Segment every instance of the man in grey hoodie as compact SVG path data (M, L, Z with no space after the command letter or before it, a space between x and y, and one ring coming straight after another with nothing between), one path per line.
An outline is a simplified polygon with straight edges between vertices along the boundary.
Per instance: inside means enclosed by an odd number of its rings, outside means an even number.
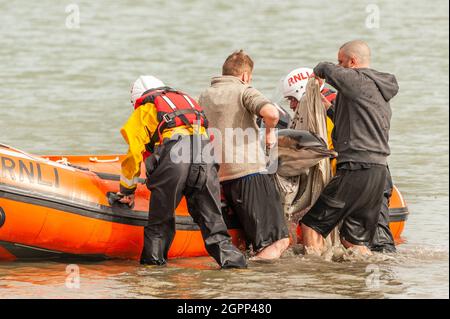
M340 230L341 241L346 248L354 248L365 254L370 254L369 246L376 230L387 173L387 158L390 153L388 142L391 115L390 100L398 93L398 85L394 75L380 72L370 68L370 49L364 41L355 40L346 43L339 49L338 56L339 65L327 62L319 63L314 69L315 77L325 80L338 90L335 106L334 122L335 126L332 135L333 143L338 154L337 163L337 173L324 190L316 203L301 221L304 243L307 248L321 252L324 247L324 239L336 225L342 222Z

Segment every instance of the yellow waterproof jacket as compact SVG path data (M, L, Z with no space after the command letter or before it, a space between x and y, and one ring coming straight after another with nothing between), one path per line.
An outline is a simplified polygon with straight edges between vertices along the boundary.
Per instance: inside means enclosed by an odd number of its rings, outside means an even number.
M332 120L327 115L326 122L327 120L326 126L327 124L327 133L328 143L328 147L331 151L333 149L334 151L334 146L332 142L332 139L331 134L334 127L334 124ZM332 175L334 176L336 173L336 159L332 159L331 162Z
M121 133L124 139L129 146L127 154L121 165L120 192L127 195L134 193L138 183L138 179L141 173L141 164L143 160L143 155L146 150L145 146L150 142L153 133L157 128L159 122L157 118L157 109L153 103L147 103L136 108L127 121L121 129ZM162 133L162 139L171 137L176 134L187 135L193 135L195 125L188 127L184 125L165 129ZM199 133L206 136L206 129L202 126ZM159 145L158 141L155 145Z

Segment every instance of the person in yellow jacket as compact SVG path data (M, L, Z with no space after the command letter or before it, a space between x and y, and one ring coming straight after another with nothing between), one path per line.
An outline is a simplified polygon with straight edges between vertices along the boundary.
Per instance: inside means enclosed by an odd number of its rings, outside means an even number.
M134 195L140 174L141 164L145 158L146 174L146 184L151 193L148 223L144 230L144 245L140 262L147 265L166 265L168 252L176 232L175 210L184 195L186 198L189 212L200 228L208 252L222 268L245 268L248 262L242 252L233 245L221 212L220 187L217 174L218 166L213 160L206 157L203 151L210 142L206 132L206 118L197 103L185 94L165 86L163 82L152 76L140 76L133 85L131 92L131 103L136 108L120 131L129 147L127 154L122 163L120 183L119 201L132 206L134 202ZM191 151L176 158L180 149ZM200 147L192 147L198 141Z

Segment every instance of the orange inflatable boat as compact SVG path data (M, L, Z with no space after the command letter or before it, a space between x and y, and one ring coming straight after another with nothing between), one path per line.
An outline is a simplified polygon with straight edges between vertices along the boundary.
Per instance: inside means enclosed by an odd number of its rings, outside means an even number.
M93 260L118 258L123 259L138 259L143 245L143 227L147 221L149 201L149 193L142 178L136 192L136 203L133 209L117 204L111 205L108 199L108 192L118 192L120 165L123 155L86 156L35 156L0 144L0 261L35 259L75 258ZM203 256L207 255L199 229L189 215L184 199L176 210L176 233L168 258ZM407 207L396 187L390 203L391 230L396 240L400 239L408 213ZM245 248L245 241L236 218L224 203L223 207L224 217L234 242L238 247Z

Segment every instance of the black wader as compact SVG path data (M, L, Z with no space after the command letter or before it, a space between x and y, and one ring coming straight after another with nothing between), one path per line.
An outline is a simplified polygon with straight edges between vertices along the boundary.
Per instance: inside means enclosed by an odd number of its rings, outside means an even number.
M247 265L246 259L242 252L233 245L221 212L220 189L217 172L218 164L201 161L192 163L186 162L177 163L171 159L171 149L180 142L192 144L192 140L200 140L191 136L180 136L177 140L167 140L161 145L156 150L146 161L147 177L147 186L151 192L148 224L144 230L144 246L141 258L141 264L151 264L162 265L167 262L167 255L175 234L175 210L184 195L186 198L189 212L194 220L199 226L203 237L206 249L222 268L243 267ZM209 141L201 140L201 146L202 151Z

